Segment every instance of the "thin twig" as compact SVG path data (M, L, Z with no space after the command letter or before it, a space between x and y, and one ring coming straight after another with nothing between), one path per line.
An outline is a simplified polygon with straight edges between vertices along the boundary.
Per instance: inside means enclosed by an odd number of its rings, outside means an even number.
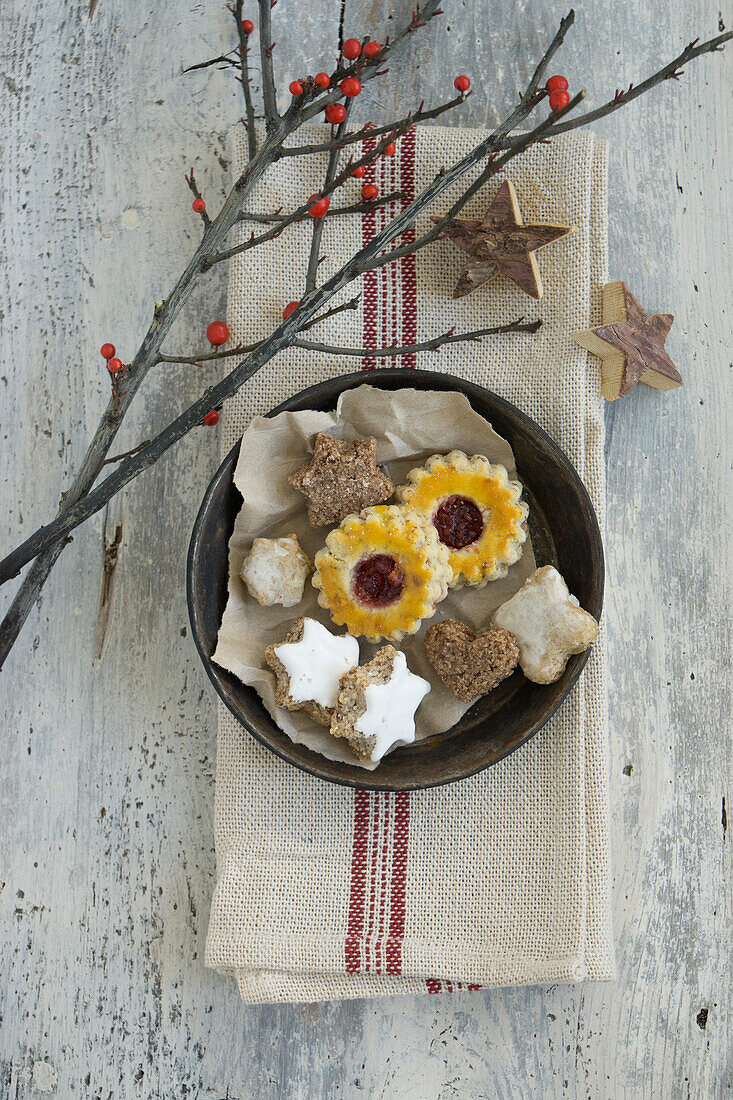
M103 465L112 464L123 460L137 453L149 444L151 440L145 440L132 449L131 449L114 456L109 457L104 460Z
M303 324L299 330L300 332L307 331L327 319L342 312L357 309L362 295L358 294L356 296L340 304L330 308L323 313L318 315L309 321Z
M327 218L342 215L360 214L403 199L403 192L392 192L375 200L363 201L342 207L330 206L323 218ZM240 217L240 221L269 225L273 223L290 223L290 215L284 215L280 211L270 214L244 212Z
M236 0L232 10L236 24L239 41L241 82L245 105L245 127L247 134L249 161L253 159L257 150L257 139L255 115L251 92L248 63L249 37L244 31L242 15L243 0Z
M168 354L159 354L158 361L165 363L200 366L204 363L213 362L247 354L257 349L262 342L261 340L248 345L239 345L231 349L220 351L216 351L195 356ZM307 331L327 319L344 311L356 309L360 300L361 295L356 295L354 298L331 308L301 326L298 331L302 332ZM105 460L109 462L116 461L136 452L131 451L112 459Z
M519 333L532 334L537 332L542 324L541 320L524 323L520 320L504 325L456 334L454 328L446 332L421 343L377 349L336 346L298 338L293 341L292 346L331 355L366 358L395 357L425 351L435 351L447 344L478 341L486 336L511 333Z
M575 11L571 9L561 21L559 28L550 45L538 64L522 98L527 101L533 99L543 83L550 62L563 43L568 31L575 21Z
M189 174L184 176L190 189L194 196L195 200L203 200L202 196L195 179L193 166ZM211 218L208 213L204 203L204 208L200 215L205 226L211 225Z
M198 365L208 362L220 360L247 353L258 348L260 341L249 345L240 345L234 348L223 351L211 352L196 356L191 356L167 354L159 354L158 361L163 363L186 364Z
M283 147L280 156L285 157L300 156L329 151L335 148L343 148L369 138L374 138L392 131L397 123L392 122L378 127L365 126L358 130L324 142L294 147ZM471 93L467 93L458 96L434 108L423 110L421 106L417 111L412 112L400 122L409 122L413 126L421 122L434 119L464 102Z
M275 44L272 39L271 12L271 0L259 0L259 33L262 80L262 92L264 104L266 129L269 134L275 133L280 117L277 110L277 101L272 54Z
M305 293L307 294L315 288L320 251L320 247L324 224L322 218L314 219L312 230L312 237L305 282ZM330 150L324 182L324 192L331 186L336 176L340 152L338 145ZM343 120L336 128L335 136L337 140L345 131L352 106L354 100L348 99L345 105L345 115Z
M209 60L186 67L182 71L184 74L203 69L216 65L221 65L238 68L239 64L235 59L227 55L221 55Z

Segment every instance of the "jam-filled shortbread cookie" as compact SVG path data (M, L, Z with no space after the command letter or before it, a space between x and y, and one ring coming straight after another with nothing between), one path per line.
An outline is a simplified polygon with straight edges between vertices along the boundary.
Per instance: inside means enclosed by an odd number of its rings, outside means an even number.
M469 458L461 451L453 451L445 456L435 455L428 459L425 466L409 471L407 484L397 489L397 499L434 527L442 544L448 549L452 573L450 587L465 585L480 587L507 574L508 567L520 558L526 537L527 505L521 499L521 484L509 480L506 468L478 455Z
M348 442L338 440L325 433L318 433L315 438L313 457L290 474L288 481L306 497L310 526L317 527L340 522L348 515L387 500L394 494L394 484L378 467L376 459L376 440L372 437Z
M319 590L318 603L329 610L336 625L345 625L352 635L366 637L371 643L386 639L399 641L404 635L416 632L422 620L433 615L437 602L445 598L451 574L447 550L439 541L435 529L418 522L406 509L382 505L367 509L360 516L350 515L326 539L326 546L316 554L313 584Z
M538 683L547 684L556 681L561 675L570 656L584 651L594 643L598 634L598 624L592 616L580 607L577 598L571 595L563 578L553 566L545 566L538 569L512 598L497 609L492 618L492 624L509 631L516 637L520 652L519 664L527 678Z
M333 736L347 739L350 746L359 759L375 762L381 760L385 753L396 745L412 743L415 738L414 714L423 699L431 690L427 681L409 671L404 654L389 645L382 648L368 664L357 668L342 677L331 726Z
M266 647L265 659L276 675L275 699L278 706L291 710L302 711L316 721L326 726L330 725L333 708L336 702L340 678L357 665L359 660L359 643L349 635L336 637L314 619L300 617L293 624L282 643Z
M244 563L240 575L251 595L263 606L267 607L277 604L287 607L293 606L302 600L305 581L312 571L312 564L301 548L297 535L292 534L277 539L255 538L249 554Z
M513 635L504 629L492 628L477 635L464 624L455 620L449 619L432 625L427 631L424 642L428 660L446 686L461 702L469 703L492 690L515 670L519 659L519 649Z

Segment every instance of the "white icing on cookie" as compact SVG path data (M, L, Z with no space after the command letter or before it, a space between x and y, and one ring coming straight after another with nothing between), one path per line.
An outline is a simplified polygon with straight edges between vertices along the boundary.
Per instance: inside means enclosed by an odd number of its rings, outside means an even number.
M340 677L359 664L359 645L357 640L349 635L339 637L332 635L324 626L312 619L305 617L301 642L285 643L275 647L275 653L285 668L289 678L289 695L297 702L312 701L331 709L336 703Z
M404 653L397 652L394 659L392 676L386 684L369 684L365 689L366 710L355 723L355 730L367 737L376 737L376 742L370 758L374 762L379 761L387 751L396 744L412 743L415 738L414 714L421 701L432 689L427 681L409 671Z
M564 579L554 567L546 566L537 570L512 598L495 611L492 624L505 629L515 635L520 651L520 665L527 678L538 683L552 683L560 677L570 656L584 651L595 641L598 633L598 624L592 616L580 607L577 598L570 593Z

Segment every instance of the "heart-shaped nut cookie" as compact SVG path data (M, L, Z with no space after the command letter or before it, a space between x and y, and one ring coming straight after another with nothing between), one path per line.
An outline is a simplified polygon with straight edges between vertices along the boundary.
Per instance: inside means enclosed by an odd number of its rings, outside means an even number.
M464 624L455 620L449 619L432 625L427 631L425 637L425 648L428 659L442 681L461 702L468 703L489 692L512 673L517 666L519 658L519 649L513 635L505 629L493 628L477 635Z

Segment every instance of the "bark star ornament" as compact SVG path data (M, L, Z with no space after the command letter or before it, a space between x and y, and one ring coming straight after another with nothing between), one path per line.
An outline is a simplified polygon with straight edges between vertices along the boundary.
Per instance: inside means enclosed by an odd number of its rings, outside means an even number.
M639 381L659 390L669 390L683 385L683 380L665 349L664 344L674 319L670 314L650 315L644 310L622 281L614 281L603 286L603 325L573 334L573 339L582 347L601 358L603 396L610 401L626 395Z
M516 193L512 182L505 179L482 219L454 218L447 223L444 230L446 237L469 255L468 265L460 276L453 292L453 298L461 298L499 274L505 275L527 294L539 300L543 293L542 282L534 252L573 231L575 227L550 223L524 224ZM434 215L431 220L436 223L442 219Z

